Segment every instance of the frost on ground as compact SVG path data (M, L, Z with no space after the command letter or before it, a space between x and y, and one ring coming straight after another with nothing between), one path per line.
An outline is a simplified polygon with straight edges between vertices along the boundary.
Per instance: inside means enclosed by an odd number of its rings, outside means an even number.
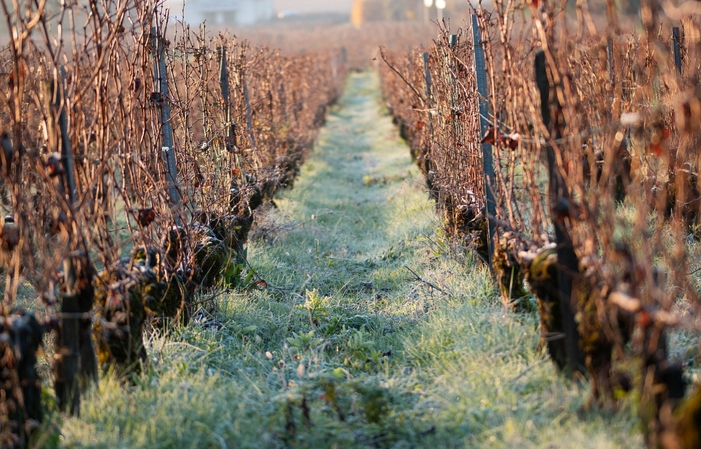
M420 176L381 105L377 75L367 73L350 76L345 95L331 117L293 190L282 193L259 226L248 250L249 262L269 286L264 290L238 291L221 296L216 327L198 321L165 337L155 335L151 342L152 366L131 385L121 385L107 376L84 405L81 418L62 423L60 445L72 447L157 448L248 447L252 448L451 447L615 448L643 446L632 404L624 400L618 412L581 411L588 394L586 384L562 379L537 347L539 329L536 316L505 315L488 273L470 254L455 248L444 237Z

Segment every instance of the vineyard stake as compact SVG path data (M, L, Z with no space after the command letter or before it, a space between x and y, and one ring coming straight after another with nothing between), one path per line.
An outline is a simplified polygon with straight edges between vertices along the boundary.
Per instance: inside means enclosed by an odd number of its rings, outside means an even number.
M69 203L72 207L76 200L76 187L74 163L74 158L70 144L70 138L67 127L66 108L65 98L63 88L58 86L54 97L55 103L55 107L60 110L58 120L58 124L61 134L61 162L65 172L65 176L61 178L64 189L64 193L67 194ZM62 85L65 76L65 69L61 65L59 78L56 83Z
M455 67L450 58L455 55L453 54L446 59L448 59L447 64L449 68L451 89L450 96L450 102L451 114L453 114L456 110L455 98L458 96L457 91L457 83ZM457 122L454 118L450 120L452 126L453 136L453 144L456 149L459 145L458 138L458 126ZM454 52L457 42L457 35L452 33L449 37L449 48L451 52Z
M62 315L60 321L61 341L63 352L61 359L61 372L63 383L58 383L63 387L56 392L61 410L66 410L66 406L70 406L70 413L78 416L80 408L80 390L78 386L78 379L80 344L78 336L80 332L79 320L74 318L66 318L66 314L74 314L80 311L74 293L76 279L75 271L71 258L67 257L63 262L66 291L65 297L61 298L60 310ZM69 207L73 207L75 200L75 183L73 167L73 160L66 118L66 105L63 88L64 70L61 66L59 76L55 78L54 93L54 107L59 111L58 126L61 134L60 145L61 162L63 167L64 175L60 178L64 190L63 194L67 195Z
M227 66L226 51L225 47L218 47L217 50L220 63L220 87L222 96L226 125L226 141L225 145L227 150L231 153L236 152L235 144L236 146L235 126L232 122L231 117L230 97L228 71Z
M208 128L207 105L207 89L205 88L206 84L204 82L200 87L201 110L202 114L203 140L207 143L209 136ZM206 41L206 33L205 24L204 22L200 24L200 37L198 43L198 54L204 59L207 49L205 45ZM206 80L206 64L200 63L200 80Z
M607 42L607 56L609 75L609 79L611 84L612 90L615 85L615 77L613 63L613 41L610 37Z
M252 120L252 112L250 104L250 99L247 84L247 78L245 74L245 70L242 70L241 75L243 79L243 90L246 109L247 128L250 136L252 150L256 148L256 142L255 137Z
M337 56L335 53L332 58L332 76L335 82L337 78L337 69L338 71L337 64Z
M673 33L673 49L675 65L679 74L683 73L682 72L681 49L681 44L680 27L673 27L672 31Z
M160 114L160 119L162 130L162 154L166 177L168 194L169 194L172 209L178 208L180 201L180 195L177 180L177 168L175 156L175 151L173 147L173 133L171 121L171 113L168 92L168 84L163 39L158 33L156 27L152 27L152 35L154 64L153 68L154 82L157 88L157 96L156 100ZM175 221L179 224L180 219L178 214L174 213Z
M425 80L426 86L426 108L428 112L429 138L429 153L432 153L434 138L434 132L433 113L432 109L433 105L431 102L432 94L432 81L430 69L430 56L428 52L424 52L423 55ZM433 176L430 168L426 167L426 176L428 181L428 185L431 191L434 191ZM428 166L431 162L431 157L426 157L426 164ZM433 196L434 192L431 193Z
M425 77L426 89L427 101L430 99L431 95L432 86L432 82L429 64L429 53L424 51L423 55L424 67Z
M288 116L286 100L285 85L284 81L280 81L280 98L281 108L283 112L283 118L286 126L288 123Z
M578 260L570 237L563 221L552 218L555 232L558 267L558 281L561 313L562 314L567 366L572 373L583 370L583 361L579 346L579 335L574 311L572 307L572 286L574 277L579 273ZM535 73L537 85L540 95L543 123L555 139L561 139L562 135L557 123L552 123L551 108L559 110L559 103L556 95L550 96L550 83L547 71L545 53L540 49L535 55ZM571 200L566 184L556 164L556 158L555 151L551 145L546 145L549 181L549 201L551 205L560 199Z
M220 45L217 49L218 57L220 65L220 86L226 117L227 124L230 123L229 93L228 78L228 73L226 63L226 48Z
M472 17L473 41L475 60L475 67L479 96L480 136L484 135L488 132L488 118L486 64L480 31L477 16L473 14ZM485 218L488 224L488 234L487 238L488 244L489 266L491 267L494 250L494 243L495 225L488 217L496 217L496 205L492 188L493 182L495 175L494 171L492 150L491 145L487 143L481 144L484 179L484 186L486 202L486 214Z
M226 134L225 147L229 155L229 171L231 178L230 197L229 204L233 203L234 199L238 194L238 189L236 183L235 168L239 161L238 158L236 144L236 128L234 123L232 123L231 116L229 82L227 65L226 50L225 46L219 46L217 50L220 67L220 75L219 79L225 117Z

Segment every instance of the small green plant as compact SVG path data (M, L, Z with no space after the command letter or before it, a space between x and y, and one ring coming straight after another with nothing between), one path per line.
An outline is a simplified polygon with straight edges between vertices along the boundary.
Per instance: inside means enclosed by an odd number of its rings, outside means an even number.
M244 269L244 265L241 263L237 263L232 260L227 266L224 273L223 280L225 286L229 288L235 288L243 284L242 279Z
M389 262L398 260L403 257L402 247L404 246L403 241L399 248L395 248L394 245L390 245L390 246L387 250L382 256L381 260Z
M352 331L346 344L346 348L348 355L345 362L347 365L352 366L359 364L364 365L369 358L369 354L375 343L371 338L364 328Z
M390 406L386 389L378 385L368 383L370 384L358 385L355 387L361 398L360 405L362 408L364 416L368 423L375 424L380 424L386 416L389 410Z
M345 326L343 325L344 321L342 317L338 316L332 316L325 325L321 327L321 331L323 336L327 338L331 337L343 331Z
M445 255L450 254L450 241L444 230L441 228L436 228L434 236L435 236L435 239L433 247L434 256L439 257Z
M306 294L306 299L304 304L297 307L305 311L309 314L310 323L315 326L319 326L320 322L329 315L329 304L330 298L325 296L321 298L316 290L308 291L307 289Z
M300 351L306 351L318 346L324 342L323 338L315 338L314 333L315 335L314 329L306 333L294 333L292 337L288 337L287 340L291 347L296 349Z

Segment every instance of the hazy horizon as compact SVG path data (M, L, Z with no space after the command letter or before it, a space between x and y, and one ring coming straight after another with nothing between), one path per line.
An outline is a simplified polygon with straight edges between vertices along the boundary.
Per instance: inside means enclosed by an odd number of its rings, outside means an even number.
M353 0L274 0L275 7L278 12L294 10L300 13L316 13L331 12L346 13L350 14L352 8Z

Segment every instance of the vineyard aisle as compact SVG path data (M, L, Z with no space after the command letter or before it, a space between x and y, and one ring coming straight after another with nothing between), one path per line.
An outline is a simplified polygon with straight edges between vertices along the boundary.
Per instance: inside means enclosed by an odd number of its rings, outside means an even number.
M198 322L165 338L156 336L151 342L152 369L127 388L105 377L98 392L86 401L81 418L62 423L61 445L72 447L186 448L231 447L266 448L433 447L491 447L576 448L643 447L633 414L627 407L615 414L581 409L587 397L586 387L560 379L538 346L537 317L505 315L486 270L468 253L452 247L440 233L440 222L426 193L423 180L380 101L379 83L375 73L351 74L344 97L332 113L293 189L283 192L253 233L247 256L269 288L223 295L216 325Z

